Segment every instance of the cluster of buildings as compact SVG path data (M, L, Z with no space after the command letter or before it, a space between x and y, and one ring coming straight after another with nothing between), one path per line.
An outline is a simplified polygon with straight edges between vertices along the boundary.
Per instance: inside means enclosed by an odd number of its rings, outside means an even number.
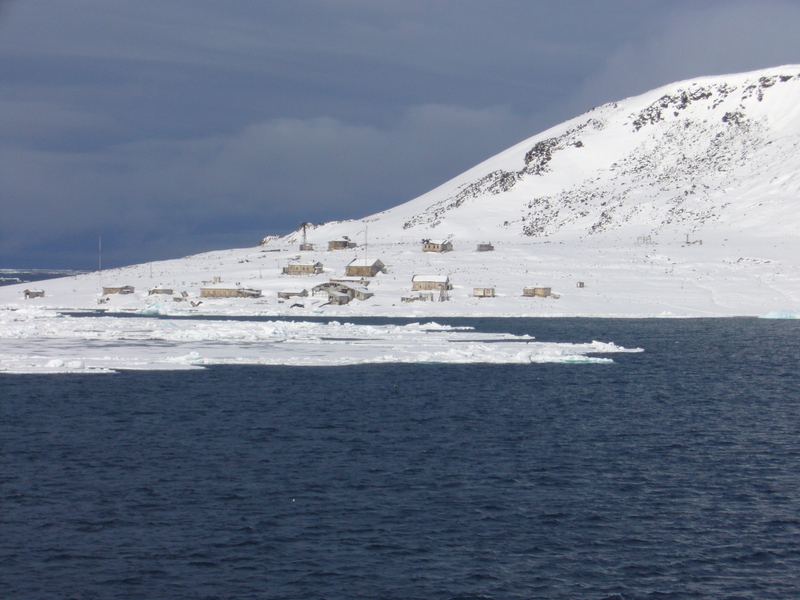
M354 300L365 300L375 295L369 289L370 281L379 274L387 272L387 266L379 259L355 258L346 265L344 276L313 286L310 292L304 288L287 289L277 293L279 301L292 300L298 303L309 296L327 296L329 305L344 305ZM404 302L427 301L447 301L453 286L448 275L434 275L416 274L411 279L411 295L400 298ZM239 284L232 285L222 283L221 277L215 277L213 283L200 289L200 298L260 298L263 290L246 287ZM317 276L324 273L324 265L318 261L295 261L282 268L282 274L288 276ZM444 253L453 251L452 240L423 239L422 252ZM548 287L524 287L522 296L533 297L559 297ZM103 286L104 303L111 294L132 294L136 290L131 286ZM328 251L354 249L357 245L348 238L328 241ZM168 295L178 302L189 298L186 291L174 296L171 288L157 287L148 291L149 295ZM478 298L496 298L496 289L492 287L474 287L472 296ZM494 251L492 243L485 242L477 245L476 252ZM304 235L300 251L313 251L314 245L307 242ZM25 298L44 296L37 290L25 290ZM200 302L191 302L195 307Z

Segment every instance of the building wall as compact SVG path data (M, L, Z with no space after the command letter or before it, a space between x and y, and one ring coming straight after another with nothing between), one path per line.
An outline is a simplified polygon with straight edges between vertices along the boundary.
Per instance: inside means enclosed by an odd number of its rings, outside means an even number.
M523 296L540 297L547 297L551 295L551 288L547 287L537 287L533 288L523 288Z
M289 275L313 275L321 272L321 268L314 265L290 265L283 268L283 273Z
M350 242L343 240L333 240L328 242L328 250L339 250L344 249L355 248L356 244L354 242Z
M434 290L451 289L451 287L448 283L442 282L415 281L414 281L412 283L412 291L425 290Z
M237 297L239 293L239 289L232 289L222 288L218 289L212 288L201 288L201 297L214 298L228 298Z
M431 243L427 242L423 244L423 251L428 252L443 252L452 251L452 244L448 242L441 244Z

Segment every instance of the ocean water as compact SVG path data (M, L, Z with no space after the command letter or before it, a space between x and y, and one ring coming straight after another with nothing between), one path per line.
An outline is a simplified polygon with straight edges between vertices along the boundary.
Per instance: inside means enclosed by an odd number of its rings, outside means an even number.
M646 349L643 353L614 355L614 364L546 365L373 365L346 367L215 367L193 372L129 372L107 375L0 375L0 598L182 598L354 599L585 598L592 599L799 598L800 590L800 322L748 319L686 320L492 319L447 321L487 331L530 333L542 341L586 342L595 339Z
M0 269L0 286L17 284L22 283L29 283L62 277L66 277L85 273L86 271L65 270L51 269Z

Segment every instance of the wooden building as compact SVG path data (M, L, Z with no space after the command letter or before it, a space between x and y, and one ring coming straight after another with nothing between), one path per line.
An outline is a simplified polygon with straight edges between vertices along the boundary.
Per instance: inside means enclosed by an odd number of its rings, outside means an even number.
M328 296L330 304L335 305L345 305L349 303L352 299L350 295L345 293L334 291L328 292Z
M135 291L134 287L129 285L123 286L103 286L103 295L118 294L133 294Z
M523 296L532 297L547 297L551 296L551 287L527 287L523 289Z
M301 243L299 247L300 252L301 251L313 251L314 249L314 245L310 243Z
M35 290L26 289L24 292L24 299L30 299L40 297L44 297L46 293L42 290Z
M379 260L370 261L367 259L355 259L346 266L346 276L355 277L373 277L385 269L385 265Z
M490 243L478 243L477 246L477 252L485 252L494 251L494 246Z
M412 279L412 291L427 290L436 290L443 291L451 290L452 286L448 275L415 275Z
M173 294L173 290L168 288L164 288L158 287L149 290L148 295L171 295Z
M444 240L433 240L426 239L422 240L423 248L422 248L424 252L436 252L440 253L452 251L453 249L453 245L450 241Z
M307 297L309 294L308 290L303 289L301 290L289 290L279 291L277 294L278 298L283 299L289 299L295 297Z
M473 288L473 297L490 298L495 298L495 287L490 287L486 288L483 287L479 288Z
M351 299L366 300L375 294L368 291L366 287L355 283L344 283L336 281L329 281L313 287L312 292L313 296L330 294L334 292L348 295Z
M355 284L360 285L365 287L369 286L371 280L367 278L363 277L342 277L338 278L332 278L328 281L332 282L348 284Z
M201 297L210 298L256 298L262 296L262 291L255 289L239 287L230 287L217 286L213 287L201 288Z
M328 242L328 250L340 250L354 248L356 247L356 243L352 242L347 238L336 240L332 240Z
M323 272L323 265L319 261L314 263L294 263L283 268L283 274L288 275L301 275L310 276L319 274Z

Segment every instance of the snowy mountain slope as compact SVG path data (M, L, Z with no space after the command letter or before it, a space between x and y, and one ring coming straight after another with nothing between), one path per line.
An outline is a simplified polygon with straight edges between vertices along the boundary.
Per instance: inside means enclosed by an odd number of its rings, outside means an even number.
M96 308L101 300L103 309L172 313L431 316L452 315L708 316L757 315L780 309L800 310L800 247L796 225L800 220L800 66L785 66L756 72L685 81L600 107L520 143L416 199L364 219L320 224L306 230L314 249L300 252L301 232L266 238L255 248L228 250L41 283L46 297L22 300L23 286L0 287L0 307ZM307 289L342 275L352 259L380 258L388 270L370 280L371 298L341 306L328 305L325 295L283 301L277 292ZM418 274L449 276L453 286L447 302L400 302L413 295L410 278ZM261 290L262 298L201 298L199 290L215 281ZM323 272L307 278L282 275L283 266L297 261L323 263ZM421 239L452 239L455 250L444 254L422 253ZM559 297L523 298L523 286L549 286ZM102 296L102 285L134 285L135 294ZM330 252L327 242L347 235L357 247ZM474 287L495 287L496 298L474 298ZM147 295L156 286L174 289L174 298ZM491 241L494 252L476 252L476 243Z
M797 217L800 183L800 66L789 66L740 75L704 78L663 87L641 96L606 105L524 141L422 197L375 216L374 220L394 229L400 220L405 232L443 237L474 234L477 225L495 239L514 237L591 236L629 229L649 235L675 231L692 233L707 225L731 225L756 232L774 213L783 217L772 225L790 233L794 230L786 217ZM760 222L741 218L748 208L769 199L773 203L758 212Z

